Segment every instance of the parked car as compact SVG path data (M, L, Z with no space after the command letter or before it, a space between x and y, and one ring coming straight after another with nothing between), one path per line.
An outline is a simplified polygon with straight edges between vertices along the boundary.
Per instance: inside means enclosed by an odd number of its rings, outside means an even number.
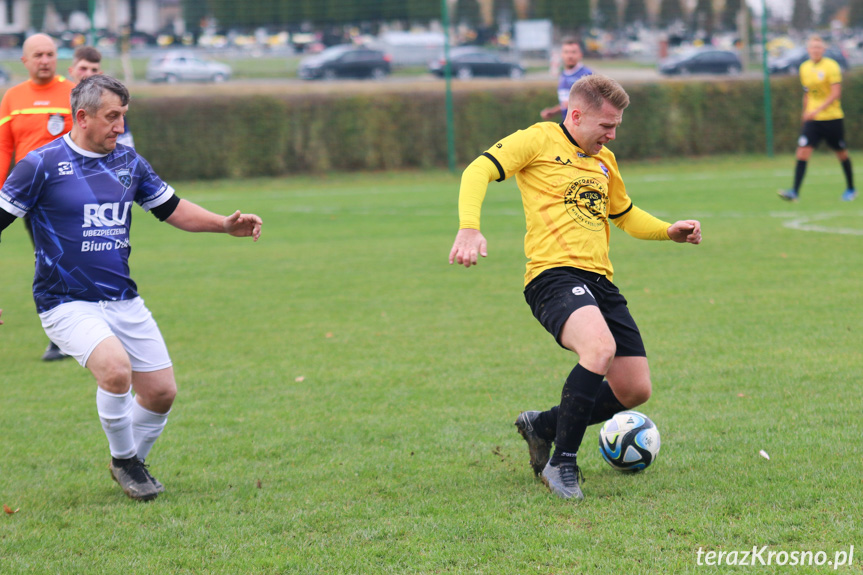
M502 77L520 78L524 76L525 70L520 64L503 60L499 55L489 51L471 47L464 47L451 49L449 54L451 73L454 77L461 79L469 79L475 76ZM429 63L429 72L442 78L445 73L446 58L442 57L438 60Z
M192 53L182 52L171 52L152 58L147 66L146 79L151 82L158 82L162 81L172 83L183 81L223 82L229 79L232 73L231 67L225 64L204 59Z
M304 79L367 78L380 79L385 77L391 73L391 57L383 51L350 44L343 44L330 47L313 56L307 57L301 61L298 72L299 76Z
M742 63L738 55L734 51L713 49L700 49L663 59L659 65L659 72L666 75L709 74L739 74L742 70Z
M802 63L809 59L808 53L805 47L799 47L787 51L780 56L768 60L768 70L770 74L797 74ZM833 48L826 48L824 56L835 60L843 71L846 71L849 67L847 60L843 54L838 50Z

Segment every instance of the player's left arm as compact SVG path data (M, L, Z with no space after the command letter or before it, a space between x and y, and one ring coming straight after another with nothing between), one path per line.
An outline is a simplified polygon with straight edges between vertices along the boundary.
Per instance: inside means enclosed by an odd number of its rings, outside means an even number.
M671 224L662 220L635 206L631 199L628 195L615 158L612 154L605 158L609 177L609 213L608 217L616 226L635 238L651 240L670 240L680 243L690 243L697 244L701 242L701 227L699 222L695 220L684 220Z
M614 224L635 238L650 240L670 240L680 243L700 244L701 240L701 225L697 220L683 220L670 224L633 205L625 213L610 217Z
M184 199L180 199L170 216L165 219L168 223L179 229L190 232L227 233L236 237L253 237L254 241L258 240L261 234L262 221L260 217L254 214L245 214L238 210L229 216L224 216L213 213L194 203Z

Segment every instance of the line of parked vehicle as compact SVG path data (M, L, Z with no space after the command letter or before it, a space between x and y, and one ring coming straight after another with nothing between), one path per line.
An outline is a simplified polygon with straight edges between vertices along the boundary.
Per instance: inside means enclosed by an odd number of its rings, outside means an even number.
M299 76L304 79L369 78L379 79L391 74L391 57L382 50L352 45L340 45L328 48L316 55L307 58L302 61L299 68ZM518 63L505 60L493 52L474 47L460 47L451 49L449 56L450 68L453 76L460 79L469 79L476 76L522 78L526 70ZM444 77L446 60L441 58L430 63L428 68L431 73L440 77Z
M392 74L392 58L385 50L349 44L330 47L301 61L297 75L304 80L350 78L382 79ZM146 79L151 82L223 82L230 79L233 72L231 66L204 58L191 51L168 51L151 59L146 70ZM516 79L525 76L525 68L517 62L507 60L498 53L477 47L467 46L453 48L449 51L450 71L454 78L465 80L475 77L507 77ZM739 74L743 68L740 58L735 51L703 48L689 51L663 59L658 66L658 71L665 75L712 74ZM800 65L809 58L806 49L801 47L789 50L782 55L767 61L770 74L796 74ZM846 58L838 49L828 48L824 55L837 61L844 72L850 67ZM428 64L428 71L438 77L444 77L446 60L442 57ZM9 72L0 67L0 85L12 81Z
M664 75L713 74L739 74L743 68L741 60L735 51L705 48L692 50L661 60L658 69ZM770 74L797 74L801 64L810 58L805 47L798 47L787 51L778 57L768 59L768 70ZM825 50L825 56L836 60L844 72L849 66L846 57L838 50L832 48Z

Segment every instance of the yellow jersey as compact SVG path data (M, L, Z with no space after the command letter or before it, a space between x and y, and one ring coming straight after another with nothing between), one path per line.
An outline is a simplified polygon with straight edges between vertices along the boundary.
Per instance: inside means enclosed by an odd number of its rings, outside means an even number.
M605 147L595 156L589 155L581 149L563 125L550 122L541 122L503 138L472 163L463 173L459 201L460 228L479 229L481 205L489 182L493 180L502 181L514 175L521 193L526 220L525 253L528 259L525 280L525 286L544 270L559 267L573 267L605 275L611 281L613 270L609 257L610 220L631 235L643 239L668 240L668 224L635 207L628 195L613 153Z
M831 58L823 57L818 63L808 60L801 64L799 70L801 83L807 95L806 106L806 112L819 107L830 97L832 85L841 83L842 79L841 69L838 63ZM823 121L841 119L844 115L839 99L835 99L830 105L815 116L815 121Z

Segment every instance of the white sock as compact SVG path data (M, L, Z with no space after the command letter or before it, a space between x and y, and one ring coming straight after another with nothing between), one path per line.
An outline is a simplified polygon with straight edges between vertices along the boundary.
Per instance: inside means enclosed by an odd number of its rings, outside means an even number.
M132 409L134 401L130 390L124 394L114 394L97 387L96 401L98 414L104 431L107 437L111 454L116 459L130 459L136 455L136 448L132 430Z
M162 432L166 424L169 412L162 414L151 411L144 408L136 401L134 401L131 412L133 437L137 447L137 455L143 461L147 456L153 445Z

